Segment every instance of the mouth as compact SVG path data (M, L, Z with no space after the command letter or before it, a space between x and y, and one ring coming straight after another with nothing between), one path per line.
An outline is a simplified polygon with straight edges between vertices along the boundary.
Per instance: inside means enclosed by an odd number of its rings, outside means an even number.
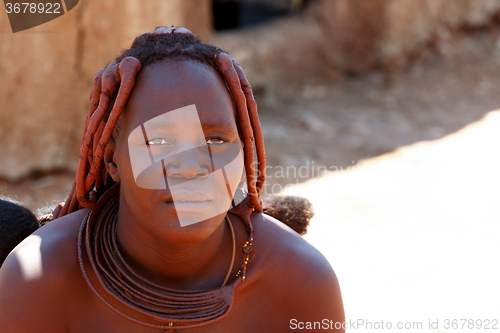
M201 212L206 210L212 201L210 200L198 201L180 200L176 200L174 201L170 201L166 202L168 206L169 205L172 206L176 211L191 212Z
M168 199L166 203L174 207L178 211L188 211L190 212L203 211L208 208L208 207L212 201L210 197L206 193L199 191L190 192L183 190L174 192Z

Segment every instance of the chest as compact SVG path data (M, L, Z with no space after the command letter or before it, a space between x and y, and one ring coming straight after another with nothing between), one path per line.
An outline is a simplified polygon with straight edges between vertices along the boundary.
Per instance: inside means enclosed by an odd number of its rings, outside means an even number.
M213 323L196 328L178 330L179 333L214 332L235 332L240 333L266 331L283 331L288 325L289 318L283 318L282 311L274 296L270 299L271 295L260 282L255 282L247 285L243 284L235 290L234 300L232 308L226 317ZM74 302L70 314L71 318L68 331L72 333L97 332L146 333L162 333L165 329L148 327L135 323L114 311L95 295L87 285L87 290L84 289L78 300ZM164 332L176 332L168 329ZM130 312L126 314L134 314Z

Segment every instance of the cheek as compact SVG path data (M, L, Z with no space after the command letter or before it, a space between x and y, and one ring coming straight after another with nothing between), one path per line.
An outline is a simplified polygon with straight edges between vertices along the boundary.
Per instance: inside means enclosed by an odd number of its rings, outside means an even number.
M143 175L150 169L142 170L144 172L135 174L133 169L134 161L131 159L140 157L129 155L128 146L125 145L117 148L117 161L118 171L120 176L122 192L124 193L124 198L132 211L139 212L143 215L155 214L157 210L156 208L164 202L170 193L165 188L165 178L164 180L162 169L160 168L158 177L152 177L161 185L155 186L145 186L146 184L141 179L141 175ZM145 159L149 164L150 159L148 155Z
M117 146L116 155L115 154L117 167L119 173L121 182L126 184L129 179L133 179L131 162L130 161L130 156L128 150L128 145L121 144Z
M146 199L145 194L140 187L138 187L133 173L132 164L128 150L128 145L122 145L117 148L117 164L122 190L125 194L125 198L129 204L132 203L135 205L140 203L142 198Z

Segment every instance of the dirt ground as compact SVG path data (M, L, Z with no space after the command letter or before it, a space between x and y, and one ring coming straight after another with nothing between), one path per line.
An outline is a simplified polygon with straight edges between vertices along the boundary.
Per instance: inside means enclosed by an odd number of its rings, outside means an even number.
M373 332L385 322L383 332L392 332L398 323L404 323L397 332L478 332L485 319L500 321L500 266L496 264L500 250L500 210L498 190L500 186L500 156L497 152L500 139L500 111L492 111L481 119L454 133L437 140L416 143L365 161L347 172L333 174L308 181L287 189L284 194L305 196L311 200L315 215L304 238L312 244L327 258L337 274L341 288L348 322L362 323L348 328L347 332ZM454 327L446 325L447 321L461 322ZM362 321L370 321L374 327Z
M268 181L264 194L279 193L286 185L303 182L320 174L352 168L361 161L392 151L397 148L420 141L435 140L454 132L484 116L487 112L500 107L500 27L487 29L443 35L424 51L416 55L412 65L407 68L390 73L377 71L362 77L345 76L331 85L315 86L303 86L289 100L278 100L270 96L257 96L265 140L268 165ZM15 183L0 180L0 194L15 198L35 210L65 199L71 188L73 173L65 171L33 176Z
M374 72L363 78L345 78L335 86L305 87L297 93L297 102L273 107L261 106L261 118L265 133L266 147L268 154L268 164L272 166L309 166L309 176L321 166L331 170L343 170L359 162L394 150L399 147L421 141L434 140L456 131L468 124L481 118L485 113L500 107L500 48L499 29L490 29L463 34L450 35L418 56L411 67L395 73ZM294 178L292 173L287 179L269 178L269 183L285 184L295 181L304 181L306 177ZM280 176L280 168L268 169L270 178L276 172Z

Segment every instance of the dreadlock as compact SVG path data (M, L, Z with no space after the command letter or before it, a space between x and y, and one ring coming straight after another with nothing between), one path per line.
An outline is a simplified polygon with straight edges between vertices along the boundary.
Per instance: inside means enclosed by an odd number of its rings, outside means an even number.
M138 74L142 68L165 60L194 61L206 64L220 73L226 83L236 107L236 122L241 131L244 147L244 161L249 197L234 209L235 214L249 216L252 210L262 212L262 203L259 198L265 181L265 157L263 136L258 116L256 103L249 83L239 63L227 53L216 47L206 44L188 30L183 28L158 27L153 33L145 33L136 38L130 48L126 50L107 66L99 71L95 77L90 96L89 112L86 118L82 135L76 178L71 191L62 210L53 214L54 219L68 214L85 207L93 207L101 195L114 184L103 163L105 149L130 96ZM256 176L255 164L259 165Z

